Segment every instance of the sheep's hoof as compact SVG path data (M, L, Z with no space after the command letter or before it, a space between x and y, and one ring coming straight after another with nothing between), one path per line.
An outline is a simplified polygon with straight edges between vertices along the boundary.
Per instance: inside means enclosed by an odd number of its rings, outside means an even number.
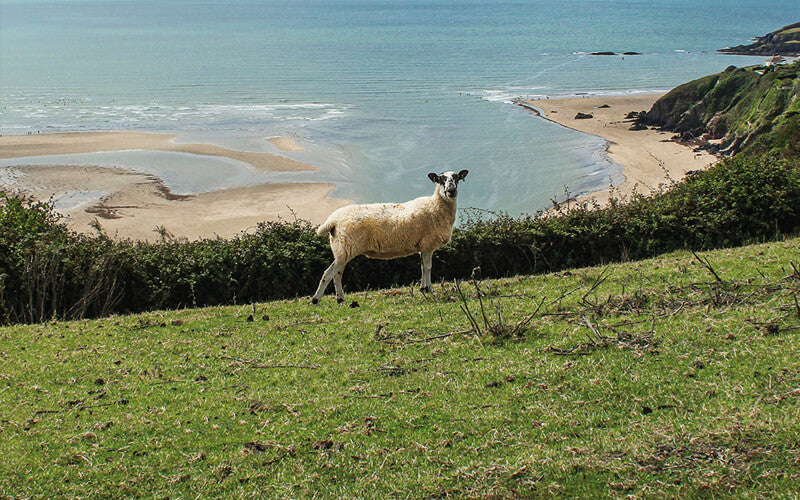
M319 303L319 299L316 298L312 298L311 301L313 305L315 305Z

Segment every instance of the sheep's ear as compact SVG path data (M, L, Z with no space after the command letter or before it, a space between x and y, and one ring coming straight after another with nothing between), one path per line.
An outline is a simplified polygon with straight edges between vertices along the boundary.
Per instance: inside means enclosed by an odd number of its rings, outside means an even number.
M437 183L438 181L438 175L435 173L430 173L429 172L428 177L432 182Z
M461 170L458 174L458 178L459 180L463 180L467 175L469 173L468 170Z

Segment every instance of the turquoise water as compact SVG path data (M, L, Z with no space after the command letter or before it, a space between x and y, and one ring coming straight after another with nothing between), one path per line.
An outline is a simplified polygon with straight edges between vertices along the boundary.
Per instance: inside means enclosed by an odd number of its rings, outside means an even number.
M598 189L620 180L620 169L602 156L603 141L553 125L510 103L519 96L606 95L660 91L732 65L754 64L762 59L715 54L717 48L738 44L800 19L800 3L795 1L584 1L562 2L526 1L321 0L299 1L0 0L0 133L13 134L60 131L125 130L179 132L183 141L203 141L237 149L277 152L264 137L290 136L308 148L302 153L280 153L319 166L317 174L297 174L296 181L333 181L340 187L333 195L365 202L389 200L398 201L429 193L428 171L469 169L471 173L461 193L461 205L519 213L536 211L567 189L576 193ZM79 161L139 168L143 161L159 161L159 169L170 171L174 184L199 191L217 188L218 172L204 181L203 174L185 166L185 156L92 155ZM642 52L625 58L589 56L588 51ZM243 175L238 168L233 176L240 182L263 182L265 177ZM180 181L181 168L193 179Z

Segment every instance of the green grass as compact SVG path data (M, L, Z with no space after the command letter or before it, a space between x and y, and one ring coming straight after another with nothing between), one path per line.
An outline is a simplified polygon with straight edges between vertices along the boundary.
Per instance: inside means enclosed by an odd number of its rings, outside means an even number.
M798 28L793 28L779 31L777 34L782 35L791 35L800 34L800 27L796 27Z
M693 255L681 251L648 261L574 270L557 274L460 284L465 301L452 283L440 285L428 297L404 288L348 295L359 307L339 306L329 294L316 308L305 299L250 305L163 312L95 320L0 328L0 495L14 497L154 496L395 497L642 496L646 497L795 496L800 477L800 239ZM482 333L475 335L465 304Z

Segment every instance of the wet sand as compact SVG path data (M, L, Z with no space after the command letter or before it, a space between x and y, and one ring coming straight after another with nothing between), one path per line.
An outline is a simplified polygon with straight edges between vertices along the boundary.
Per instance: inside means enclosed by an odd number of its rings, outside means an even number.
M222 157L244 162L262 171L316 171L314 166L275 154L232 150L209 144L192 144L174 143L178 135L132 132L80 132L74 133L38 134L0 137L0 158L12 158L21 157L135 150L146 150L187 153L201 155ZM280 138L279 149L297 151L302 149L287 149L293 144L299 147L294 140L286 138Z
M294 140L290 138L282 137L272 137L267 140L279 149L285 151L304 151L305 147L298 143Z
M117 239L160 240L158 228L163 228L174 237L190 239L228 237L256 229L258 222L303 219L316 224L323 222L332 211L351 202L328 197L335 185L328 183L272 183L218 190L188 195L174 195L157 177L125 169L96 166L46 166L24 165L3 168L0 189L31 196L41 200L56 199L58 211L70 227L79 232L94 233L98 224L106 234ZM311 165L275 154L236 151L208 144L181 144L173 142L175 135L119 132L50 134L0 137L0 158L7 158L131 150L153 150L222 157L245 162L260 170L279 172L317 170ZM302 146L290 138L272 138L280 141L271 141L281 150L300 151Z
M673 133L650 130L629 131L633 121L624 117L630 112L648 110L662 94L646 94L644 95L531 100L520 102L523 106L533 109L543 118L568 128L600 137L608 141L607 152L610 159L623 167L624 181L616 187L580 196L577 201L596 201L602 205L606 204L611 197L624 198L634 193L648 194L683 178L689 171L706 169L719 160L708 152L696 152L690 147L671 141ZM592 115L592 119L575 119L578 112Z
M11 167L13 176L27 187L25 193L42 200L71 193L71 198L62 199L62 205L74 200L78 205L58 209L67 224L78 232L95 233L94 225L98 224L106 234L116 239L159 240L158 228L162 227L175 237L193 240L202 238L229 237L255 229L258 223L266 221L305 219L317 224L323 222L332 211L350 202L327 197L336 185L325 183L278 183L234 188L182 196L171 194L158 178L149 175L107 167L79 166L40 167ZM90 203L81 203L81 195L87 192L100 191L107 194Z

